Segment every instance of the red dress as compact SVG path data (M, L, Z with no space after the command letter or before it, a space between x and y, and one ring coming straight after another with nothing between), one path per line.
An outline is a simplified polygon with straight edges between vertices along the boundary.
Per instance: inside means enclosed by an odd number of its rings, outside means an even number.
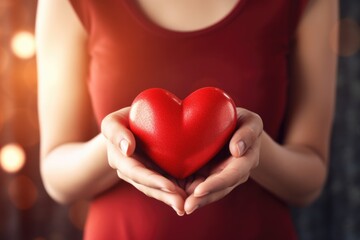
M206 86L214 86L225 90L234 100L237 106L246 108L259 114L263 118L265 131L277 141L281 141L281 131L286 111L289 58L294 32L307 0L290 1L286 0L241 0L228 15L214 25L197 31L181 32L167 30L156 25L145 16L133 0L70 0L73 6L89 35L88 50L91 57L88 84L94 110L98 123L109 113L130 105L135 96L143 90L153 87L164 88L183 98L196 89ZM85 239L154 239L158 240L167 239L296 239L296 235L288 208L286 204L251 179L239 186L223 199L197 210L192 215L180 217L169 207L162 203L146 196L127 183L121 183L98 196L92 201L85 230Z

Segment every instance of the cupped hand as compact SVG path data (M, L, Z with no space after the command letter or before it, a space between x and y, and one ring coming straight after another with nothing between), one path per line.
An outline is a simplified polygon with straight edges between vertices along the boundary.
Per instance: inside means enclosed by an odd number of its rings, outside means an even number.
M102 122L101 129L103 134L107 140L107 148L109 165L116 170L119 177L125 181L131 184L146 195L161 201L170 206L181 216L185 213L190 214L197 209L224 197L240 184L246 182L250 175L251 170L257 166L259 162L260 143L261 143L260 137L263 130L263 126L261 118L256 114L245 109L237 108L238 124L238 129L231 138L229 145L231 155L226 159L215 165L210 164L206 166L200 171L187 179L179 181L164 174L162 170L145 157L135 153L136 142L134 136L128 128L128 119L130 108L125 108L108 115Z
M106 137L108 159L109 165L117 171L118 177L129 183L148 196L163 202L171 207L180 215L184 215L184 202L187 196L183 188L179 186L177 181L169 177L163 175L158 167L145 157L135 153L136 142L134 136L128 127L128 120L130 108L128 107L119 110L110 114L104 118L101 124L101 133Z
M248 180L251 170L257 166L259 162L259 156L261 140L260 139L263 129L263 124L261 119L258 115L243 108L237 108L237 120L238 128L232 137L229 144L229 148L231 155L226 159L214 166L208 166L206 167L196 175L192 182L188 183L185 189L188 195L189 195L185 202L184 210L189 215L197 209L222 198L231 192L234 188Z

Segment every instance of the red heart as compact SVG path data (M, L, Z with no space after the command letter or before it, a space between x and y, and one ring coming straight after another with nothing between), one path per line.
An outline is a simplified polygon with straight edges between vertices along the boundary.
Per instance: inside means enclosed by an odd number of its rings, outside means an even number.
M159 166L168 173L177 178L185 178L193 173L203 166L217 154L228 140L235 128L236 124L236 108L232 99L220 89L211 87L207 87L197 90L191 94L182 101L173 94L163 89L157 88L148 89L139 94L134 100L131 107L129 120L130 128L137 138L138 143L146 154Z

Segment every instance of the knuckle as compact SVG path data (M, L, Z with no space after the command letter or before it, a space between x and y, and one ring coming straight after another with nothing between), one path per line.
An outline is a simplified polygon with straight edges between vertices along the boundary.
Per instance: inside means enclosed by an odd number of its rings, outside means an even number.
M258 158L254 163L252 170L253 169L254 169L258 167L259 165L260 160Z
M115 117L111 114L109 114L102 120L101 125L101 131L104 135L106 138L110 138L115 129L117 124L116 121Z
M241 178L240 183L244 183L247 182L250 176L250 173L249 173L245 175Z
M131 171L127 171L126 174L127 178L131 179L132 182L136 184L140 184L140 183L136 178L135 174Z
M230 187L236 185L238 181L238 176L240 172L239 169L233 168L229 168L226 173L223 174L218 176L218 180L224 184L224 187Z
M140 188L139 186L139 190L143 192L147 197L154 198L153 193L152 195L152 191L151 191L147 188L143 187L145 188Z
M258 126L259 130L260 133L257 135L260 135L263 130L263 123L262 119L259 114L255 113L253 113L254 121L255 121L257 126Z
M149 189L140 184L136 183L137 182L130 181L130 182L136 189L140 191L148 197L153 197L151 193L151 191L149 191Z
M201 206L204 206L217 201L223 198L231 192L235 187L236 186L230 186L232 187L228 187L218 192L212 194L207 198L203 199L202 202Z
M243 137L242 137L246 142L247 146L252 145L252 143L256 140L258 136L257 132L254 128L254 127L249 126L245 128L244 128L242 133Z
M123 173L119 170L115 171L117 172L117 176L121 179L125 180Z
M118 168L119 160L118 162L116 157L114 157L114 152L110 150L109 150L107 152L107 161L109 166L113 169L118 169ZM109 146L108 148L109 149Z
M234 190L234 188L238 186L239 184L238 185L231 187L229 187L229 188L225 190L224 194L223 198L224 197Z
M110 114L106 116L102 119L101 124L101 128L104 132L105 131L108 129L110 123L114 121L114 117L113 114Z
M102 121L101 126L101 131L102 133L105 137L107 139L114 145L118 145L120 142L122 138L123 133L121 133L122 128L121 127L120 123L118 122L116 117L112 116L108 116Z
M138 184L141 184L141 180L140 182L137 175L138 172L141 172L142 169L137 165L135 165L130 167L129 171L127 171L127 176L133 181Z
M112 162L109 158L108 161L109 166L113 169L116 169L116 165L117 164L113 163L113 160Z

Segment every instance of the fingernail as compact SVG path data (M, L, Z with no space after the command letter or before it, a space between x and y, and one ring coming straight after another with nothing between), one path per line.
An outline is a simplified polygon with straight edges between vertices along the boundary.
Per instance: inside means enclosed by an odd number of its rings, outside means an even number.
M123 139L120 141L120 148L122 152L125 156L127 156L127 152L129 147L129 142L127 140Z
M183 216L185 213L182 211L181 211L177 208L173 206L171 207L174 209L178 216Z
M236 144L238 145L239 156L242 156L244 154L246 146L245 145L244 141L240 141Z
M188 216L189 215L193 213L193 212L199 208L199 205L196 205L194 208L189 211L186 212Z

